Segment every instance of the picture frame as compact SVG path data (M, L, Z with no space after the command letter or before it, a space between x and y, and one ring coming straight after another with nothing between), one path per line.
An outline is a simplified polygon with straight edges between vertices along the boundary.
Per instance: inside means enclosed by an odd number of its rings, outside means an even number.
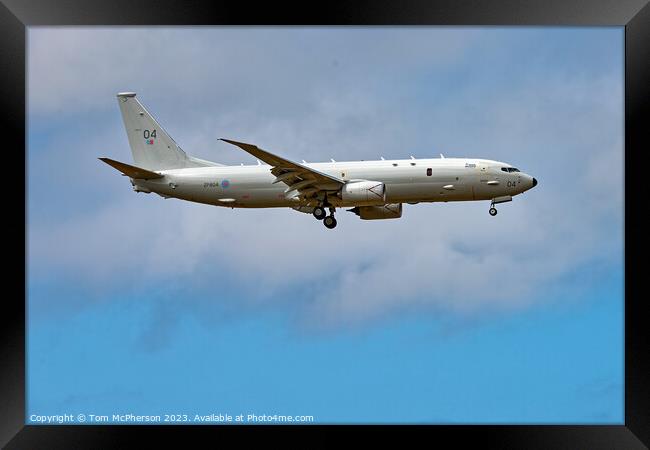
M650 7L646 0L569 0L565 1L507 0L478 2L466 0L388 2L384 1L330 2L316 6L304 4L301 10L268 2L252 8L244 3L196 1L189 3L165 1L109 2L70 0L60 2L4 0L0 7L0 56L2 60L0 120L8 138L7 147L21 148L26 155L26 33L29 26L132 25L355 25L374 26L397 25L602 26L625 26L625 397L625 425L461 425L399 426L396 430L467 445L474 443L502 448L643 448L650 445L649 367L647 345L643 330L647 310L641 286L642 269L640 256L646 239L639 216L642 211L641 189L635 185L643 180L643 158L649 139L643 118L650 107ZM150 445L154 442L170 443L173 436L185 443L190 438L211 439L229 432L242 437L250 428L233 426L90 426L67 425L45 426L25 425L25 403L26 287L27 260L22 267L5 256L5 263L23 275L22 288L5 296L0 395L1 400L0 444L9 448L131 447L137 438L146 439ZM8 231L19 229L12 222L22 219L27 224L26 197L8 196L12 203L4 212L11 224ZM339 440L329 430L336 427L309 425L328 434L319 442L335 445ZM364 427L363 431L381 438L387 429L378 427ZM21 169L13 173L25 175L22 181L26 196L26 156ZM254 427L263 433L278 433L281 427ZM29 245L25 231L23 258ZM21 180L10 180L10 185L16 186ZM18 240L5 233L10 242ZM9 277L18 285L17 275Z

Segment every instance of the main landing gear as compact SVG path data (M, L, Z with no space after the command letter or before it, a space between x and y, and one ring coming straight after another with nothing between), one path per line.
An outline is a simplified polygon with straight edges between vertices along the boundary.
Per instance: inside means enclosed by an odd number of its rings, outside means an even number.
M329 207L330 215L325 216L325 212L324 208L320 207L316 207L313 213L316 218L323 221L323 225L324 224L326 228L331 229L336 228L337 222L334 216L335 208Z
M322 220L325 219L326 215L326 212L324 208L319 206L314 208L313 213L314 217L318 220Z
M337 222L333 215L329 215L324 218L323 222L326 228L331 229L335 228L337 224Z
M317 206L313 209L313 216L318 220L322 220L326 228L331 229L336 228L337 222L334 216L335 208L327 200L327 196L325 196L324 200L321 205ZM330 214L326 215L325 207L329 207Z

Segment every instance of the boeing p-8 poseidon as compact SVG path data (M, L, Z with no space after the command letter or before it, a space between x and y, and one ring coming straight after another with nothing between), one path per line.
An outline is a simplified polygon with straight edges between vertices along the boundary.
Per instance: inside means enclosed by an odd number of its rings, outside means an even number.
M254 145L227 139L222 140L236 146L258 159L257 164L230 166L204 160L187 155L147 111L132 92L116 94L134 159L134 166L106 158L99 158L130 178L133 188L136 192L155 193L165 198L174 198L230 208L266 208L289 207L301 212L311 214L328 228L333 229L338 225L334 215L337 208L345 208L365 220L401 218L403 203L415 204L429 202L470 201L487 200L491 202L489 212L494 217L497 213L496 204L511 201L513 197L537 186L537 180L509 164L491 160L472 158L457 158L409 159L341 162L299 163L261 149Z

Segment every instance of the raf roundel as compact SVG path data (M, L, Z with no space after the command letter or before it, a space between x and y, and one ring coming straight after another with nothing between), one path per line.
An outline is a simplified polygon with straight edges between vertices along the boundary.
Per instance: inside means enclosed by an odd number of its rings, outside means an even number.
M221 183L222 188L228 188L230 184L231 183L227 180L223 180Z

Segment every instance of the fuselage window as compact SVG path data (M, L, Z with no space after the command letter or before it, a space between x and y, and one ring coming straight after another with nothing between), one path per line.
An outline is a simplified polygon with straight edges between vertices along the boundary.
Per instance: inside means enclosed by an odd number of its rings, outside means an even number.
M427 176L432 176L432 168L427 168L427 171L426 172Z

